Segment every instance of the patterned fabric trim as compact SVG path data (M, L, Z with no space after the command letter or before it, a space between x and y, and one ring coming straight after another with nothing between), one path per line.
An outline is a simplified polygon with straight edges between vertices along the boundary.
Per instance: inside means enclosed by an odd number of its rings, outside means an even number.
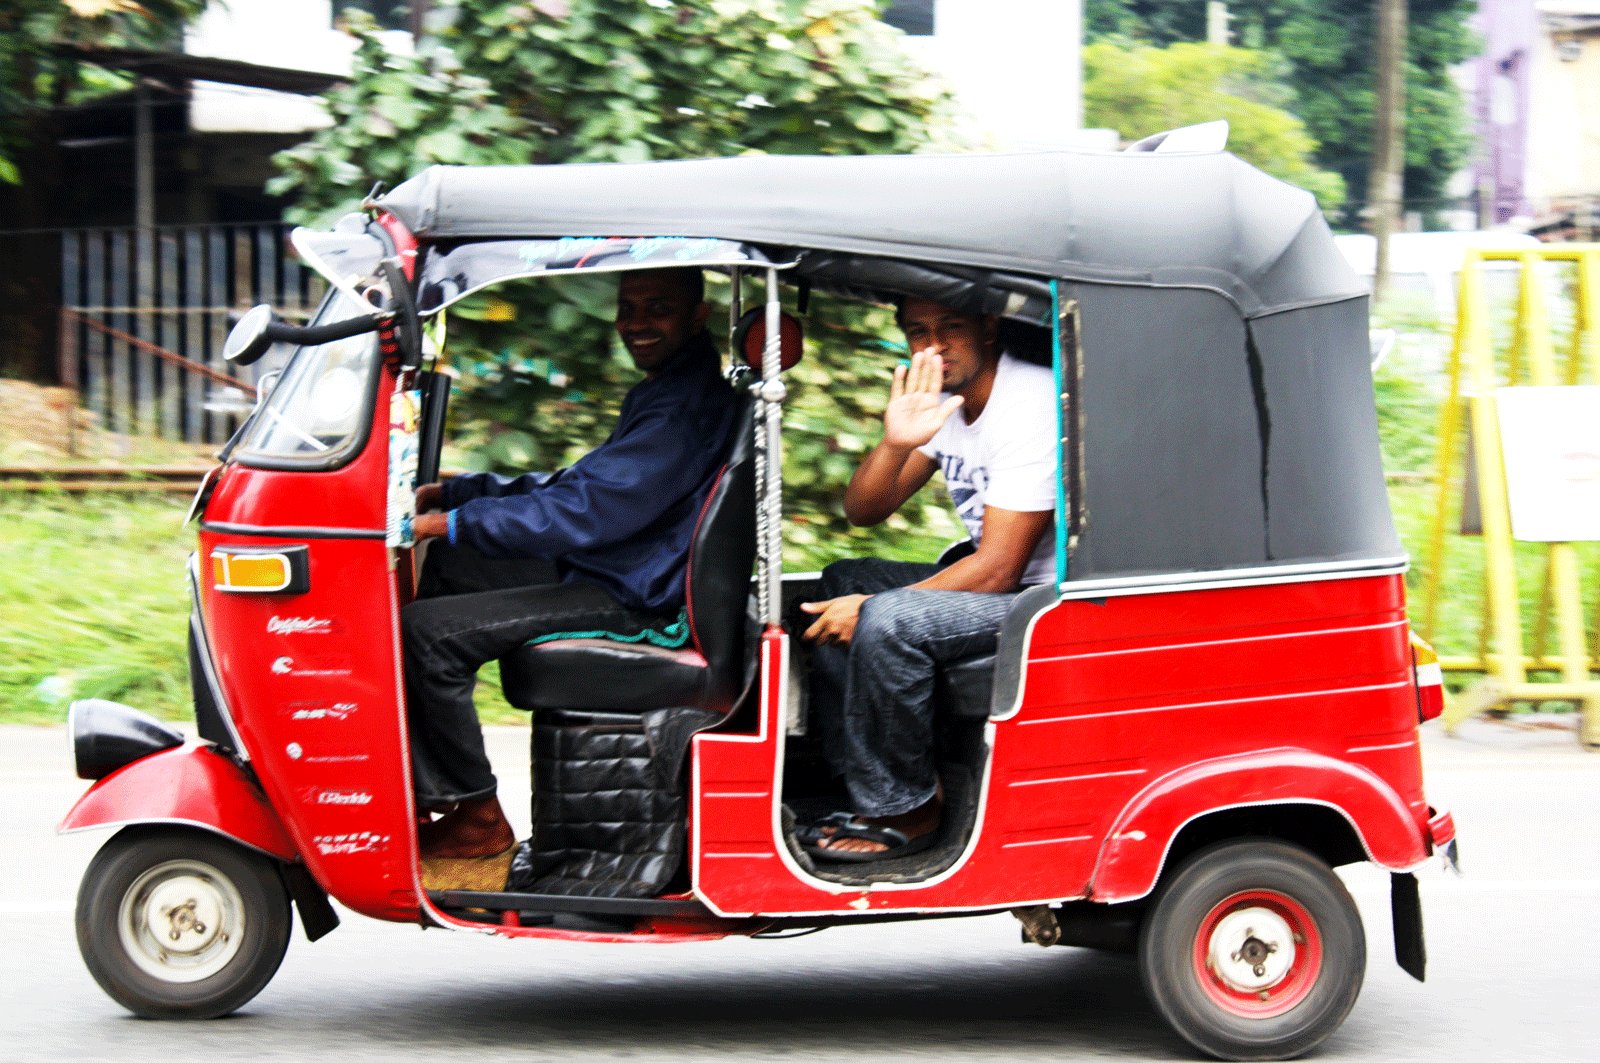
M601 639L625 643L645 642L651 645L667 649L681 648L690 641L691 632L686 608L680 610L677 618L659 629L649 629L630 635L600 630L561 632L547 634L529 640L525 645L532 646L554 641L581 639Z

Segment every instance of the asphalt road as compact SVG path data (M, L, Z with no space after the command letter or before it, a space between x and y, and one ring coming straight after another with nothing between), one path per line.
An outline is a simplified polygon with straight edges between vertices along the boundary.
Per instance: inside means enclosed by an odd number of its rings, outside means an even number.
M836 930L788 942L737 940L673 947L517 942L377 923L346 913L343 927L315 945L297 935L274 982L239 1015L207 1023L156 1023L132 1019L99 991L78 959L71 919L77 880L103 833L56 837L52 827L84 786L72 776L63 730L0 727L0 797L10 874L0 880L0 1060L331 1060L748 1059L1192 1059L1144 1000L1132 961L1087 951L1023 946L1008 915ZM1559 723L1522 728L1474 720L1455 739L1430 731L1425 742L1430 798L1454 810L1462 838L1463 879L1432 868L1421 874L1430 954L1429 982L1416 984L1391 961L1386 876L1368 867L1346 875L1366 919L1370 955L1365 989L1350 1018L1316 1056L1323 1060L1600 1061L1600 754L1584 754ZM497 763L509 768L524 759L524 731L491 735Z

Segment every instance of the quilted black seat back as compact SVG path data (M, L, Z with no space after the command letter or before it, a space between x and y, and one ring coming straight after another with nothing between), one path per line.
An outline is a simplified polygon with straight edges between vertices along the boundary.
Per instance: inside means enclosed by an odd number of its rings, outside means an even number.
M695 644L707 661L709 674L704 706L722 711L730 708L743 672L743 641L751 574L756 554L755 521L755 455L752 398L740 399L739 424L726 466L707 498L691 543L687 575L687 608Z

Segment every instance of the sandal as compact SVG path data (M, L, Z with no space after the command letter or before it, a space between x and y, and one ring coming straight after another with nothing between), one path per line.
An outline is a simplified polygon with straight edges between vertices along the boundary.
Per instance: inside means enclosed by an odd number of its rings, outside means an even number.
M803 846L811 847L824 838L832 836L840 827L845 825L855 818L855 814L848 810L839 810L827 814L808 824L798 825L793 829L794 839Z
M835 813L814 825L813 830L823 826L835 826L834 834L805 843L806 850L813 858L826 861L866 863L912 855L930 848L934 843L937 828L913 837L892 827L863 823L851 816ZM822 840L837 840L847 838L859 839L884 845L885 849L873 851L842 851L820 845Z

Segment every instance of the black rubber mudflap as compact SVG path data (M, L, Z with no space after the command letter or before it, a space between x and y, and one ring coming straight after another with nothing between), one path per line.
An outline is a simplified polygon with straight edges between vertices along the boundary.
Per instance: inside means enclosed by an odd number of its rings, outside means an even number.
M339 916L332 906L326 893L302 864L283 864L281 868L283 879L300 915L302 928L308 940L313 942L329 933L340 925Z
M1391 874L1391 903L1396 961L1402 969L1419 981L1425 981L1426 954L1419 888L1414 874Z

